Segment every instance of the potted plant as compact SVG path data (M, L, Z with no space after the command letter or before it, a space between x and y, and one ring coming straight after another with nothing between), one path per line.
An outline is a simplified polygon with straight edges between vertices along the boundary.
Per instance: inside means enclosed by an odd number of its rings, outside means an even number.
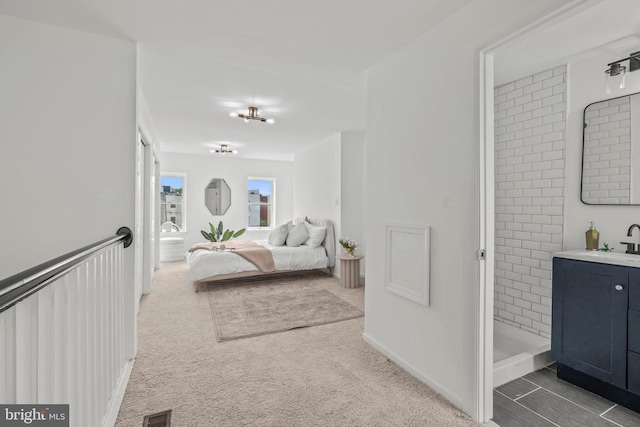
M242 235L246 231L245 227L237 231L226 229L228 230L223 231L224 227L222 221L220 221L217 227L210 223L210 232L201 229L201 233L206 240L213 242L220 242L229 240L232 238L236 238Z
M359 244L353 240L348 238L342 237L339 240L339 242L346 251L351 257L355 256L355 250L358 248Z

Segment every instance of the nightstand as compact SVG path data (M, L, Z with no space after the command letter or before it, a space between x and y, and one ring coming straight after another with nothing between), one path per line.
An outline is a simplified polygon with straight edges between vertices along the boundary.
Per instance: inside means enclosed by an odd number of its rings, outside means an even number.
M360 260L365 257L358 255L354 256L346 255L337 255L336 258L340 260L340 284L346 288L355 288L359 287L360 281Z

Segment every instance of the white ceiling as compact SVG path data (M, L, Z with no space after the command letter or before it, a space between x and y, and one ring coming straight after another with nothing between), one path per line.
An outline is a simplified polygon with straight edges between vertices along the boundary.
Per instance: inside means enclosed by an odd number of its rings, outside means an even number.
M573 13L571 16L541 30L527 33L498 49L494 56L495 79L496 87L526 76L577 60L600 54L611 56L613 60L621 59L634 52L640 51L640 0L596 0L585 3L589 7ZM602 63L603 81L607 63ZM633 78L640 78L634 74Z
M0 13L138 42L140 87L151 116L156 140L163 151L209 154L211 148L225 142L241 152L236 156L245 157L292 160L295 152L307 145L319 143L342 131L364 130L366 117L366 69L472 0L322 0L249 0L237 1L205 0L0 0ZM241 119L228 117L231 111L246 112L249 105L260 107L264 116L276 119L275 125L256 122L244 123Z

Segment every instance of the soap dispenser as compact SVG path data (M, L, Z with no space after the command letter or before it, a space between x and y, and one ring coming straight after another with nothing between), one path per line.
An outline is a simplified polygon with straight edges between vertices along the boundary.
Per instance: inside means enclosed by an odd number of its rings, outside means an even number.
M593 221L591 221L589 230L586 231L586 250L598 250L599 244L599 233L596 229Z

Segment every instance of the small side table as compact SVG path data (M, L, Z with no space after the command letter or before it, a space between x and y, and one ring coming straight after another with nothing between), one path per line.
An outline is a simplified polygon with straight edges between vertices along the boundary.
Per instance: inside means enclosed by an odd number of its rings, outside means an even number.
M337 255L336 258L340 260L340 284L346 288L355 288L359 287L360 281L360 260L365 257L358 255L354 256L346 255Z

